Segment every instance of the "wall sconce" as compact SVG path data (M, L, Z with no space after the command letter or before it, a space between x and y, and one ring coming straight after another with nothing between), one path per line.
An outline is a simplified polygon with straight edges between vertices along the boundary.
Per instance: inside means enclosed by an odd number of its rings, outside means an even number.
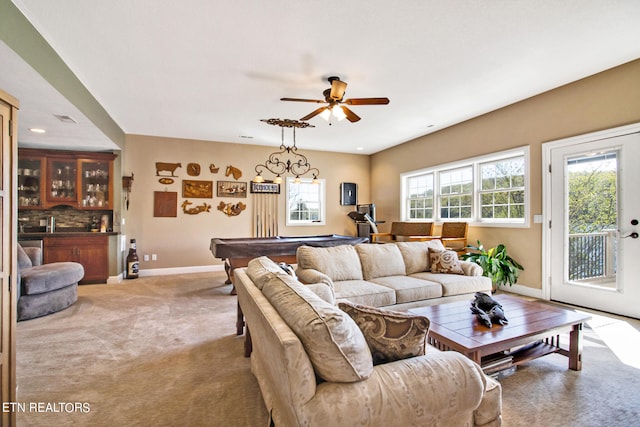
M129 205L130 193L132 189L132 183L134 179L134 175L132 172L131 176L123 176L122 179L122 185L124 193L125 201L125 206L128 211Z

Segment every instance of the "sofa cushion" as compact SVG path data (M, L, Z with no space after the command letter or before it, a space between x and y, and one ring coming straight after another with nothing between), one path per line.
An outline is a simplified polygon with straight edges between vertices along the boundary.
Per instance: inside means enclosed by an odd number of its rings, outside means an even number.
M464 275L464 272L461 266L456 252L451 250L440 250L429 248L429 256L431 264L431 272L434 273L455 274Z
M298 267L302 269L315 269L325 274L334 281L343 280L362 280L363 278L360 260L356 251L352 245L341 245L332 247L320 247L302 246L298 247L296 255Z
M84 270L81 264L73 262L55 262L57 263L46 264L21 270L21 280L22 284L21 295L32 295L44 293L63 288L76 283L84 277Z
M371 351L374 365L395 361L425 354L428 332L430 323L428 317L369 307L340 301L339 308L346 312L356 323L362 332Z
M274 275L286 275L285 271L277 264L272 260L265 256L251 259L247 265L246 273L258 288L262 290L265 283Z
M441 297L443 294L443 286L439 283L410 276L389 276L387 277L381 277L373 280L374 283L394 289L396 294L396 304L425 300Z
M359 244L354 247L359 255L362 266L363 276L365 280L370 280L379 277L401 275L406 274L405 266L399 249L396 244Z
M396 303L396 293L394 289L367 281L363 280L350 280L334 282L334 288L336 300L347 300L354 303L378 307L392 305Z
M263 294L301 341L318 376L329 382L354 382L364 380L371 375L373 368L371 353L361 332L353 320L336 306L324 301L291 276L285 275L272 275L265 283L262 290Z
M491 281L489 278L482 276L471 276L452 274L444 274L425 272L413 274L409 277L426 280L437 283L442 287L442 296L447 296L465 294L473 294L476 292L491 292Z
M444 247L441 241L436 239L436 240L421 242L398 242L396 243L402 255L405 265L406 273L407 275L419 272L429 271L431 266L428 251L429 248L444 250Z

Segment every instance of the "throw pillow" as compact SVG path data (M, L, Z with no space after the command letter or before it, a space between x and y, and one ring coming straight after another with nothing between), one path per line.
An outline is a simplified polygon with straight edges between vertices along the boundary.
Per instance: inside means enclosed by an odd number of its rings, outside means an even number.
M446 250L440 250L429 248L429 256L431 264L431 272L434 273L457 274L464 275L464 272L459 261L456 251Z
M288 275L272 275L264 285L262 292L284 321L299 338L304 347L317 375L328 382L357 382L368 378L373 372L372 356L362 333L352 319L336 306L328 303L316 295L304 285Z
M427 317L400 312L369 307L348 302L341 302L337 305L354 320L362 332L371 351L374 365L380 364L425 354L430 321Z
M406 269L406 275L409 275L426 271L430 271L430 264L428 252L429 248L444 250L444 246L440 240L435 239L430 241L420 242L396 242L396 245L399 249L402 255Z

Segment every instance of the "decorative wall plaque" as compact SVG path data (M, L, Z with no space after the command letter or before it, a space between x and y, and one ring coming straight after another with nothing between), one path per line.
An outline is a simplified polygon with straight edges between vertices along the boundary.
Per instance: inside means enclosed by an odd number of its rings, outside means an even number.
M182 182L182 198L213 198L213 193L212 189L213 187L213 182L211 181L184 180Z
M176 192L158 191L154 191L154 217L177 217L177 199L178 193Z
M229 165L226 169L225 176L229 177L231 174L235 180L239 180L242 175L242 171L236 167Z
M274 183L262 182L264 183L258 183L251 181L250 191L251 193L276 194L280 194L280 184Z
M197 163L188 163L187 166L187 174L191 176L199 176L201 171L201 166Z
M242 211L246 209L246 205L241 202L235 203L237 204L227 203L221 201L217 208L220 211L224 213L228 216L235 216L239 215Z
M174 173L177 168L182 167L181 163L155 162L156 170L156 174L157 176L167 176L175 177ZM169 172L169 175L168 175L164 172ZM161 171L162 172L164 173L161 175Z
M217 197L226 197L247 198L247 182L223 181L217 181Z
M193 204L193 203L188 200L185 200L182 204L181 206L183 210L183 213L191 215L194 215L198 214L202 212L210 212L211 205L209 205L205 202L201 205L193 207L188 207Z

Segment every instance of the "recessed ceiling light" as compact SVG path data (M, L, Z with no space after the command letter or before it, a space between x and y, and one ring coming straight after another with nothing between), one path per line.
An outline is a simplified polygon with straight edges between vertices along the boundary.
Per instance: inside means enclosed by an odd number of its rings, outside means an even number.
M30 131L34 133L38 133L42 134L46 132L44 129L38 128L29 128L29 132Z
M61 121L65 123L77 123L77 121L73 118L67 115L53 115Z
M363 151L364 149L364 147L357 147L356 150L359 151Z

